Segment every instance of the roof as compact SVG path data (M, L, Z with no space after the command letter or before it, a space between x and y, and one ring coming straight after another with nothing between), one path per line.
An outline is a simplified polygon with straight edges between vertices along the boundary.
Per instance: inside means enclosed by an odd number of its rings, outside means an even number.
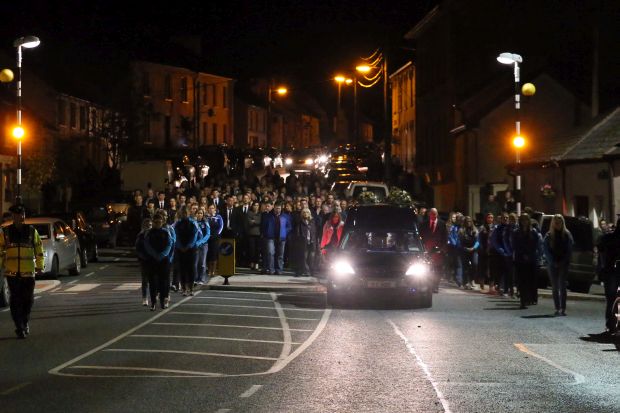
M620 111L620 106L594 119L585 126L575 129L568 134L560 135L548 140L545 145L541 145L540 150L531 157L524 159L524 163L531 163L553 161L571 161L601 159L607 156L620 156Z
M423 17L410 31L405 34L404 38L408 40L412 40L417 38L419 34L425 31L435 19L439 12L439 6L435 6L432 10Z

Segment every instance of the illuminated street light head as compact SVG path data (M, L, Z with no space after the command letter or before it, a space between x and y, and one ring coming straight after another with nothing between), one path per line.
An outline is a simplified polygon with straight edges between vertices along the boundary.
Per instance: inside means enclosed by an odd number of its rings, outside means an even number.
M525 138L521 136L515 136L513 140L513 146L516 148L521 148L525 146Z
M367 73L371 71L372 69L372 67L368 65L358 65L360 66L356 66L356 70L361 73Z
M345 82L346 80L344 76L338 75L339 76L335 76L334 79L336 82L341 83Z
M13 128L12 133L13 137L18 140L20 140L24 137L25 133L25 131L22 126L17 126Z
M278 87L276 90L276 92L277 94L282 96L287 94L288 93L288 89L285 87Z
M346 84L348 85L352 83L353 81L353 79L347 78L345 81Z
M26 36L18 38L16 41L15 39L13 46L15 47L32 48L33 48L37 47L40 43L40 39L38 37L34 36Z
M517 54L505 52L506 53L501 53L497 58L498 63L507 64L522 63L523 60L521 56Z

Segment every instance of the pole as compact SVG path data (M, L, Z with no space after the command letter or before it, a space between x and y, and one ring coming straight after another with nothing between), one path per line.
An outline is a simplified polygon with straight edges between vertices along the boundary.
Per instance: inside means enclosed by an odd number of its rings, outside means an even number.
M272 92L271 84L268 89L268 108L266 127L266 148L270 148L272 143L271 136L271 121L272 123L271 114Z
M360 142L358 130L358 100L357 85L358 81L356 75L354 78L354 90L353 113L353 137L354 141L359 143Z
M17 66L18 70L17 91L17 119L18 127L21 127L22 123L22 93L21 89L22 79L22 47L21 45L17 47ZM22 151L21 142L22 138L19 138L17 148L17 177L16 204L21 204L22 202L21 192L22 174Z
M520 71L518 63L515 60L514 67L515 89L515 119L516 136L520 136L520 118L519 114L520 110ZM517 211L517 215L521 215L521 186L520 163L520 151L519 147L515 147L516 157L516 179L515 186L517 199L516 206Z
M383 75L384 79L383 92L384 120L384 140L385 146L384 150L385 174L385 180L388 184L391 179L391 167L392 155L391 151L392 141L391 137L392 133L388 107L388 65L387 56L384 52L383 63Z

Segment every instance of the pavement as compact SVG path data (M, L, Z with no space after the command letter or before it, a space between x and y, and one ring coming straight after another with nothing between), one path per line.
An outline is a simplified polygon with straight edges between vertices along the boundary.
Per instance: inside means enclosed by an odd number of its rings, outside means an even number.
M224 285L225 278L221 276L212 277L208 283L209 289L216 290L234 290L260 291L273 290L291 292L325 292L326 288L319 278L311 277L294 277L292 272L285 271L283 275L264 275L253 272L247 269L236 269L240 272L228 278L229 285ZM572 292L568 290L567 297L570 300L583 301L605 301L603 285L593 284L588 294ZM538 289L539 298L545 298L552 299L552 293L551 289ZM457 288L454 284L445 282L441 284L443 288ZM471 293L483 293L479 290L472 290Z

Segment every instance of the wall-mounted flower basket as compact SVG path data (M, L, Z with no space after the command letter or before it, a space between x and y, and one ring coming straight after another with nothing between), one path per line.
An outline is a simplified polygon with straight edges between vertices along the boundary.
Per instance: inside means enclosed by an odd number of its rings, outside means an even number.
M540 189L541 197L549 199L554 198L556 194L554 190L550 184L544 184Z

